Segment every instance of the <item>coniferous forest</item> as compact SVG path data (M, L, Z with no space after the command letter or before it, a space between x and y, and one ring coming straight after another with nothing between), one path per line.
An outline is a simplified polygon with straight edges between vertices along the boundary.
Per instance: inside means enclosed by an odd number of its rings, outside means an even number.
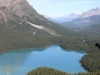
M51 36L47 35L49 36L43 35L32 35L28 33L26 33L18 32L6 29L2 29L1 27L0 32L0 53L1 53L11 50L25 49L28 48L40 48L55 44L59 44L61 48L63 48L67 50L78 50L87 52L87 54L83 56L81 60L80 61L81 65L90 73L80 73L75 75L95 75L100 74L100 53L99 49L95 47L95 43L97 42L100 43L100 36L95 36L80 34L82 35L78 37L62 36ZM67 72L66 74L62 72L59 72L57 69L52 75L67 75ZM33 74L29 73L28 75L40 75L35 73ZM43 68L43 72L40 72L41 74L42 75L42 74L46 68ZM37 68L36 70L32 70L36 72L37 72ZM41 67L38 71L41 71ZM47 69L48 73L49 73L49 69ZM47 75L51 75L52 74L45 74ZM56 73L57 71L57 74Z
M60 71L55 69L44 67L39 67L41 68L37 68L28 73L27 75L100 75L100 72L93 72L81 73L71 74Z

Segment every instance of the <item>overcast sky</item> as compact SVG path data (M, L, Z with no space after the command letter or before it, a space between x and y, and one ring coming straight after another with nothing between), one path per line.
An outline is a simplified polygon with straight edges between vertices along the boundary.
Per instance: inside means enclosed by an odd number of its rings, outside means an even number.
M43 14L49 16L50 17L54 17L66 15L70 14L75 11L80 12L81 13L89 10L93 8L100 7L100 0L27 0L39 14Z

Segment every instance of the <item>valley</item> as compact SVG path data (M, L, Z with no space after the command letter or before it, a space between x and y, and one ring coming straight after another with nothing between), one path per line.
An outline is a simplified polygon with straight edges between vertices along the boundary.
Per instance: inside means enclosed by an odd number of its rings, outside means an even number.
M69 20L67 22L61 23L60 24L55 22L53 22L41 15L30 5L28 1L24 0L9 0L11 1L4 0L0 0L0 56L1 56L6 53L11 51L15 51L15 53L18 53L16 52L21 50L26 51L24 50L28 51L29 49L36 48L41 49L46 48L52 45L59 45L59 46L62 50L72 52L70 51L81 52L85 52L86 54L81 57L78 61L80 64L80 66L84 68L87 72L85 73L81 73L78 71L79 73L75 73L75 75L95 75L100 74L100 51L99 49L95 47L95 43L100 43L100 8L95 8L81 14L79 14L75 13L67 16L67 17ZM49 67L51 67L52 66L46 67L38 66L40 67L35 67L33 71L26 73L29 75L45 75L43 74L50 75L50 74L55 75L72 75L66 71L66 73L61 70L57 70ZM1 58L2 63L5 63L5 59L6 57L5 55L3 59ZM15 54L21 59L18 59L19 60L23 59L19 57L23 56L21 55ZM54 49L56 55L56 49L52 48L50 51ZM65 58L66 57L60 58L59 56L58 60ZM0 65L0 72L3 72ZM69 59L64 59L62 63L66 60L66 61ZM30 66L35 64L33 63L33 61ZM49 55L49 52L47 52L47 55ZM38 58L38 56L40 55L36 54ZM11 68L11 64L9 67L10 68ZM44 71L48 71L46 72L44 73ZM66 53L65 51L63 54ZM69 56L72 57L73 55ZM8 58L10 56L9 54ZM17 59L13 59L16 60L18 60ZM16 66L18 64L17 62ZM51 54L53 53L52 51ZM66 54L67 55L70 53ZM40 60L42 59L41 57ZM8 72L8 67L7 69ZM14 74L15 75L18 73Z
M58 23L60 25L75 31L78 32L83 32L98 36L99 34L100 36L99 28L100 30L99 25L100 27L100 8L98 7L96 8L94 8L82 13L80 13L76 12L66 16L61 17L61 18L65 18L65 20L63 22L59 23L55 21L52 20L52 22ZM67 21L68 17L69 15L69 21ZM60 20L58 17L59 21L62 21L63 19ZM49 20L47 16L46 18ZM71 17L72 20L70 20Z

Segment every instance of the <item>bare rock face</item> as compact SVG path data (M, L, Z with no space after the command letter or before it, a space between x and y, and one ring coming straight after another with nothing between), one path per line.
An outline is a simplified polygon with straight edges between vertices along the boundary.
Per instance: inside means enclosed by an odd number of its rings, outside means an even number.
M73 32L67 29L66 31L66 28L60 26L54 23L53 23L45 18L41 15L37 13L33 7L25 0L0 0L0 27L1 27L17 31L21 31L22 32L34 34L34 33L37 34L43 34L47 35L45 34L52 35L61 36L63 33L63 35L67 35L69 34L70 36L69 32ZM58 30L60 29L61 31ZM41 28L42 26L42 30Z
M82 13L81 18L85 18L90 17L96 15L100 16L100 8L98 6L97 8L89 10L89 11Z
M9 6L12 0L0 0L0 7L4 6L8 7L6 6Z
M3 24L7 25L8 23L7 24L8 21L13 22L14 22L18 23L16 22L20 23L24 21L30 20L28 19L34 20L35 17L40 17L40 16L35 10L31 5L30 7L30 4L25 0L0 0L0 24L2 25Z
M12 2L9 6L10 10L11 8L14 13L15 11L15 14L21 17L24 16L31 16L29 14L30 12L34 12L35 11L34 15L36 13L37 13L29 4L26 0L12 0Z
M32 12L37 13L30 5L26 0L0 0L0 7L6 7L11 10L17 15L20 17L25 16L23 15L28 16L29 16L29 12Z
M16 21L13 16L14 16L14 14L11 10L4 6L0 7L0 24L2 25L6 25L7 27L7 22L10 20Z
M37 25L41 25L42 24L44 26L50 26L48 27L52 26L52 23L50 22L45 18L37 13L33 7L25 0L0 0L0 27L4 27L5 28L17 30L20 31L18 30L26 32L33 33L34 30L34 28L36 32L36 28L33 27L26 22L29 22Z

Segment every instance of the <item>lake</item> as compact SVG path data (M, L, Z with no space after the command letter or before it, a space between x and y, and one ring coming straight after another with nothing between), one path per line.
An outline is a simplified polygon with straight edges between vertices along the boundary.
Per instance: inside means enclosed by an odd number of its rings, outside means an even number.
M79 60L87 53L81 52L70 51L66 51L63 49L59 47L61 46L57 45L53 45L51 46L47 46L49 47L39 49L37 48L22 50L18 50L7 52L3 54L0 55L0 75L25 75L30 71L33 69L40 67L47 67L52 68L66 72L70 73L85 72L87 71L83 69L85 68L81 67L81 66L79 62Z

